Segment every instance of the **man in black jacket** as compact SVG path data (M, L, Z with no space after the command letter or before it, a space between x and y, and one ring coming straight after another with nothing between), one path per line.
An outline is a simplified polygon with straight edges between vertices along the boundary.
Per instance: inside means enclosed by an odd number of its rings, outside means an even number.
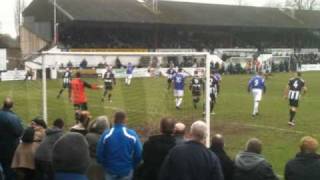
M175 122L173 119L169 118L163 118L160 123L160 128L161 134L159 135L151 136L145 143L143 147L143 153L142 155L144 163L143 162L141 176L139 179L144 180L155 180L158 178L158 174L161 166L165 158L170 150L174 147L176 143L175 138L173 135L174 130L175 126Z
M205 147L205 140L207 136L207 128L206 124L202 121L197 121L192 124L191 129L191 140L181 145L174 147L170 152L166 158L161 168L159 175L159 180L223 180L223 175L220 164L219 160L216 155Z
M224 176L224 180L232 180L233 178L234 163L226 153L224 149L224 140L222 135L218 134L216 134L212 139L210 150L214 152L216 154L220 161L222 168Z
M13 102L11 98L7 97L4 101L3 108L0 112L0 164L1 164L3 168L4 174L6 176L6 180L15 180L15 174L13 170L11 168L11 162L15 151L19 142L19 138L20 138L23 132L23 127L20 119L15 113L10 110L13 106Z
M311 137L307 136L302 138L300 148L301 151L297 154L295 158L291 160L286 164L285 171L285 180L319 180L320 178L320 155L316 154L318 147L318 141Z
M64 121L59 118L54 121L53 126L52 128L46 130L46 135L45 137L38 148L35 154L36 177L37 180L53 180L54 178L54 172L52 164L52 155L53 147L56 142L63 134Z
M185 143L183 142L187 142L186 141L185 137L186 125L180 122L179 122L175 124L174 135L176 141L176 145L179 145Z
M236 157L235 161L234 180L278 180L277 176L275 174L272 169L271 165L267 162L261 154L262 150L262 145L261 141L255 138L251 138L247 143L245 151L238 154Z

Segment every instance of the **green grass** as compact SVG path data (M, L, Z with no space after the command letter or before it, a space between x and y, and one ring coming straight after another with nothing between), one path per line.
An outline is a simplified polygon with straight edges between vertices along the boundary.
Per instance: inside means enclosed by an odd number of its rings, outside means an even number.
M283 99L283 90L288 80L292 74L284 73L274 74L271 78L267 80L267 92L264 96L260 106L261 115L256 118L251 118L252 102L252 96L246 92L247 83L250 77L247 75L237 75L223 76L221 91L216 108L216 114L212 119L212 131L215 133L221 133L225 136L226 148L229 154L233 157L242 150L248 138L252 137L256 137L262 140L264 144L264 148L263 153L268 161L270 161L277 173L282 176L284 167L286 161L293 157L298 150L299 139L305 135L312 135L320 139L320 114L318 109L320 102L320 84L319 77L320 73L313 72L311 73L304 73L304 79L306 80L309 91L305 97L301 100L299 110L296 117L297 125L294 129L287 126L288 116L288 101ZM155 133L158 126L159 119L164 116L172 116L189 124L193 121L202 118L202 106L195 110L192 106L192 101L190 92L186 89L182 110L178 112L175 108L172 92L166 89L166 80L162 78L135 78L132 82L132 86L128 87L124 86L123 80L119 79L113 93L113 103L100 103L102 90L87 90L89 109L94 117L100 115L106 115L112 118L112 113L117 109L122 109L128 112L129 121L128 123L130 127L137 129L139 133L146 134ZM13 81L13 82L0 82L0 98L7 96L13 96L15 103L14 111L24 120L25 124L36 116L41 115L41 81ZM69 126L74 123L73 116L73 106L69 103L66 90L60 100L55 98L61 86L61 81L53 80L48 80L48 111L49 121L51 122L58 117L64 118ZM102 84L102 80L91 79L87 81Z

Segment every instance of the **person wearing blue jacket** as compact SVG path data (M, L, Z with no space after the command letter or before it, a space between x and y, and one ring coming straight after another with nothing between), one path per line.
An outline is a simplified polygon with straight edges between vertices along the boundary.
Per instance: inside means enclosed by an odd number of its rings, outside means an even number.
M106 179L111 180L131 180L132 178L134 169L138 166L142 158L142 145L139 138L137 134L134 130L129 129L124 125L127 121L127 115L123 112L116 112L114 116L114 126L110 129L105 131L101 137L97 145L97 160L104 168L106 172Z
M6 176L6 180L15 180L16 178L15 172L11 168L12 159L15 151L19 143L19 140L22 135L23 131L23 127L21 119L10 109L12 109L14 104L12 99L8 97L4 100L2 111L1 109L0 114L0 163L2 166L4 175Z

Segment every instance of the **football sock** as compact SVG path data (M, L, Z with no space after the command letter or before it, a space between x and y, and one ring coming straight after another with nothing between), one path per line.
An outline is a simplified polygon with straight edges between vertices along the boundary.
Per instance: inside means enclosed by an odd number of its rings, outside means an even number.
M258 114L259 102L259 101L255 101L254 103L254 107L253 114L254 116L257 112Z
M112 96L112 94L109 94L108 97L109 102L110 101Z
M56 97L60 97L60 96L62 93L64 89L61 89L59 92L58 96Z
M212 101L210 101L210 112L213 112L214 106L214 102Z
M179 108L182 103L182 98L178 98L177 105Z
M290 108L290 122L293 122L296 112L291 110Z

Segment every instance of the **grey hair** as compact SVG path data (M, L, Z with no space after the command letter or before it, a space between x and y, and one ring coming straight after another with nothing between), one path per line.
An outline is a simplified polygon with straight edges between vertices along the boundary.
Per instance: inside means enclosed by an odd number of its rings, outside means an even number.
M193 140L199 141L202 142L205 140L208 134L207 126L206 123L200 120L199 120L195 122L191 125L191 133Z
M110 121L109 121L107 116L98 116L89 126L89 131L91 132L95 132L99 134L101 134L106 130L104 129L109 129L111 126Z

